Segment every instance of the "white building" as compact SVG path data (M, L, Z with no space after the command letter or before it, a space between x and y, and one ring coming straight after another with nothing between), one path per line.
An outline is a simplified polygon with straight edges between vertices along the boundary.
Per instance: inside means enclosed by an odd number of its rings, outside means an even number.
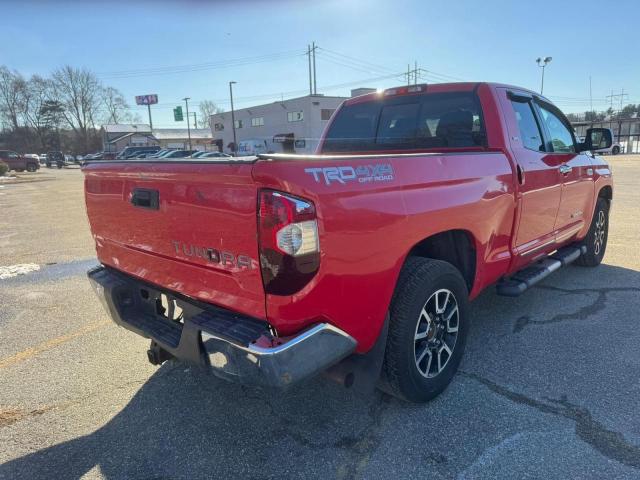
M261 146L264 151L295 153L313 153L318 144L319 138L332 114L347 97L316 95L309 95L302 97L274 102L269 104L235 110L236 134L237 143L241 148L239 154L252 152L242 152L243 142L256 146ZM222 151L230 153L233 149L233 135L231 111L210 115L210 123L214 142ZM374 89L356 89L351 93L360 95Z
M189 134L188 129L184 128L163 129L159 128L153 129L147 124L107 124L102 126L103 150L109 152L119 152L129 146L159 146L163 148L170 148L189 149ZM198 150L213 150L217 147L212 143L212 133L210 129L190 129L192 148Z

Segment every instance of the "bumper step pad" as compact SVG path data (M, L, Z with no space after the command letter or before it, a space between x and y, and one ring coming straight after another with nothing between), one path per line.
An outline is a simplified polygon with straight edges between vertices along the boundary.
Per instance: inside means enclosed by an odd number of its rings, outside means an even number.
M496 293L503 296L516 297L522 294L529 288L541 281L555 271L573 262L586 252L586 247L582 246L568 246L558 250L553 254L526 268L517 272L507 279L499 283L496 287Z

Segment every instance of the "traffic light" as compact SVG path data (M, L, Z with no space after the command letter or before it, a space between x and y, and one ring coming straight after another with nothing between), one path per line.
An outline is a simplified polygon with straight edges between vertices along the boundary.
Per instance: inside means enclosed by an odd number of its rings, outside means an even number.
M182 107L180 106L178 106L173 109L174 116L174 120L177 122L182 122L183 120L183 114Z

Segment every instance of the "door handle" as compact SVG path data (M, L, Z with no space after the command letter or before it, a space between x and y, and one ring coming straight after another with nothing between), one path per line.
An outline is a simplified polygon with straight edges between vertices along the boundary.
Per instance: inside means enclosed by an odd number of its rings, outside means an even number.
M139 188L135 188L132 193L130 201L133 206L143 208L157 210L159 209L159 192L155 190Z
M568 165L564 164L559 167L560 174L561 173L564 175L568 174L572 171L572 167Z

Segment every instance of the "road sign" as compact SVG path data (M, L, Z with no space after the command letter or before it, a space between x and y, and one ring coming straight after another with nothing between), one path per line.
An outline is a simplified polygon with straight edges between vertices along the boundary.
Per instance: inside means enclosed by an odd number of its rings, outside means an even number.
M183 121L183 114L182 107L180 106L178 106L173 109L174 115L174 119L176 122L180 122Z
M135 96L137 106L138 105L150 105L157 104L158 102L158 95L156 94L150 94L148 95Z

